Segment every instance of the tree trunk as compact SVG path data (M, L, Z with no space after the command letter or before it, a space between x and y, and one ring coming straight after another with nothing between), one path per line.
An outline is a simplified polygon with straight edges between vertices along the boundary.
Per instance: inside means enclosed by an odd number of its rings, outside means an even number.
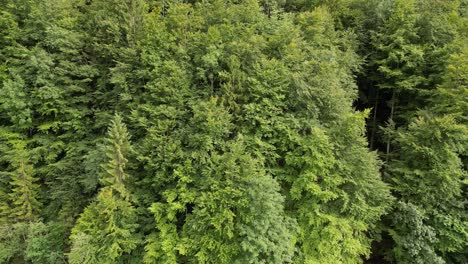
M393 120L394 112L396 97L396 92L397 91L393 90L391 102L391 110L389 120L389 124L393 124ZM389 159L390 147L391 147L390 142L391 141L389 137L387 140L386 153L386 161L387 163Z
M371 133L370 142L370 149L373 150L374 148L375 135L377 127L377 120L376 122L377 116L378 105L379 95L379 90L376 91L376 95L375 102L373 112L373 121Z

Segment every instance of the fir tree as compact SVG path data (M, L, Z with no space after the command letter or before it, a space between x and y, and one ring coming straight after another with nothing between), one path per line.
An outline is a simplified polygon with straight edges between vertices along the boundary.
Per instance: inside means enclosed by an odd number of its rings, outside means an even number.
M130 152L129 136L120 116L116 115L112 121L108 131L106 154L108 161L103 165L104 171L100 177L104 185L99 192L95 201L88 206L80 216L72 231L71 239L73 244L69 257L70 263L124 263L125 260L140 243L140 238L137 232L138 225L136 211L130 200L130 195L125 186L125 182L127 179L124 169L127 161L125 157ZM83 246L83 239L86 239L87 246Z
M41 203L39 200L39 186L37 183L38 179L34 175L34 169L30 159L30 155L26 147L26 141L16 134L10 134L9 139L3 147L4 151L6 147L5 156L1 158L10 164L9 169L2 174L8 177L8 182L10 186L7 200L2 202L9 204L9 209L6 217L9 223L22 222L31 222L38 219L41 207Z

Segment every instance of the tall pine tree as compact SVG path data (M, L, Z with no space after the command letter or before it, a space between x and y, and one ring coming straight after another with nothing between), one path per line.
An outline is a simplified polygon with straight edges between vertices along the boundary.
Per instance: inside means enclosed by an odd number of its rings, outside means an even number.
M72 231L71 239L72 243L72 247L69 256L70 263L127 263L127 261L134 261L131 256L132 251L137 248L140 242L140 237L137 231L138 227L136 211L131 201L131 196L125 186L127 176L124 170L127 163L125 156L129 154L130 150L129 137L126 127L119 115L115 115L108 130L107 146L105 152L108 161L102 166L104 170L100 176L101 181L103 185L98 194L96 200L89 205L80 216Z

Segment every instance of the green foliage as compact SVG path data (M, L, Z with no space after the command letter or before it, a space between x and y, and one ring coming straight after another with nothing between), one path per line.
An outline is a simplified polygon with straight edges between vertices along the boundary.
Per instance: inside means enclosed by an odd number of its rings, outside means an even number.
M128 177L124 170L128 161L125 157L128 155L131 150L129 139L129 135L120 115L116 115L112 121L108 131L108 136L106 139L107 146L105 152L108 162L102 165L105 174L101 176L102 185L106 186L110 186L117 191L123 197L129 196L125 189L124 181L126 181Z
M4 225L0 226L0 232L1 236L0 243L1 248L0 253L0 260L4 263L29 263L29 262L42 264L57 263L62 263L65 261L64 248L66 238L65 229L61 224L52 222L47 225L39 221L38 222L22 223L17 223L10 226Z
M200 180L196 184L194 204L192 213L187 216L183 230L182 242L187 249L187 255L196 257L198 263L279 263L290 262L293 254L293 242L294 223L290 218L285 217L282 206L283 198L278 192L279 186L274 180L259 169L258 163L248 155L243 154L242 142L240 139L226 145L228 151L222 154L212 153L210 159L211 163L208 167L201 170Z
M126 127L119 115L115 115L108 130L107 146L106 153L108 160L103 166L105 170L103 175L101 175L101 179L105 186L101 188L95 201L88 206L80 216L76 224L72 230L71 238L72 246L69 258L70 263L124 263L125 259L122 255L129 255L137 247L140 242L140 237L137 231L138 226L136 212L134 207L130 201L130 193L126 190L124 180L128 179L124 171L126 160L124 154L127 154L130 149L129 137Z
M16 76L15 81L11 80L4 80L0 94L2 109L5 114L11 122L21 129L27 128L31 126L31 111L26 100L27 95L24 91L24 83L21 78L22 77Z
M145 257L146 263L173 263L183 260L198 263L281 263L292 259L294 241L293 243L294 222L284 215L282 208L283 197L278 193L278 184L268 175L264 171L257 160L245 153L242 137L226 142L231 126L229 114L222 107L217 105L217 100L212 99L207 102L201 102L193 109L194 116L190 125L190 142L192 151L188 153L197 163L188 160L174 171L174 177L179 180L173 189L166 189L163 194L166 201L162 203L154 203L150 209L155 216L157 232L150 237L146 248L147 252Z
M411 90L418 86L423 80L423 77L417 72L421 70L421 65L423 61L423 52L422 47L418 45L419 37L417 34L416 22L418 18L414 1L402 1L396 0L394 3L390 17L373 37L372 44L376 50L376 57L371 60L377 64L379 74L384 80L378 86L383 89L393 89L399 92L406 90Z
M24 253L27 246L25 242L25 237L27 237L28 229L28 223L17 223L13 225L2 225L0 230L2 239L0 241L1 248L0 253L0 260L5 263L7 263L14 259L24 260Z
M99 193L96 201L89 205L81 215L72 231L71 239L72 243L72 247L69 256L69 263L125 263L122 255L128 255L140 244L140 239L136 231L138 227L135 210L131 203L113 194L112 189L105 187Z
M403 259L413 259L425 264L430 260L435 263L464 263L463 257L458 257L466 251L468 234L467 225L468 221L465 209L466 163L463 158L466 156L467 128L464 116L464 100L466 87L461 60L466 57L463 44L459 54L453 55L447 68L444 82L431 93L430 108L426 111L419 112L418 117L411 122L407 128L401 128L392 135L397 148L394 153L393 161L388 166L387 171L389 180L401 202L411 204L412 210L397 211L392 214L392 219L414 219L404 221L419 221L423 226L420 232L426 232L425 236L421 235L421 245L408 243L412 239L405 235L408 231L403 228L399 223L395 224L390 233L395 241L395 246L393 250L396 260ZM426 257L431 256L431 260Z
M368 258L371 263L465 263L467 246L466 185L466 115L466 2L461 0L277 0L207 1L105 0L0 0L0 263L290 263L361 263ZM383 151L385 162L378 160Z
M30 260L34 263L62 263L65 261L64 250L64 245L66 245L66 234L64 226L58 223L51 222L46 225L40 222L30 224L28 235L26 242L27 246L25 251L26 259Z
M433 92L431 102L436 113L449 114L453 116L457 121L463 124L468 124L467 115L468 117L468 88L467 84L468 68L467 64L468 56L468 47L465 41L464 43L460 45L460 51L452 55L447 66L446 73L444 77L444 82Z
M433 251L448 252L459 251L466 247L467 229L467 219L464 210L463 186L465 185L467 175L460 156L466 154L467 130L466 126L457 124L451 116L434 116L425 113L409 125L408 130L399 132L396 137L399 148L394 161L389 166L388 172L395 190L403 201L408 201L423 209L423 216L429 218L425 221L434 231L438 241L435 245Z
M3 197L6 200L2 200L5 210L2 214L8 221L19 222L30 222L35 220L39 217L39 213L41 206L39 199L39 186L37 183L38 179L34 175L34 170L30 159L30 155L26 148L26 142L18 134L2 133L1 135L5 137L6 141L0 142L2 143L1 149L5 151L1 161L9 163L6 171L2 171L2 176L7 177L9 185L8 194L4 190Z
M424 224L424 220L426 220L418 208L410 203L406 204L402 202L399 202L393 219L394 230L390 230L390 234L395 241L396 246L393 250L394 258L397 263L445 263L440 256L435 253L433 246L437 239L434 231L431 227Z

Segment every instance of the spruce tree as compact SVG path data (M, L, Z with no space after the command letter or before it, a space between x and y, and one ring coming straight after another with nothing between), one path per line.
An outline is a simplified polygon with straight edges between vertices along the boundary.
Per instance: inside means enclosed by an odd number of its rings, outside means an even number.
M40 215L41 203L39 199L39 189L38 178L35 177L33 165L31 163L30 154L26 148L26 143L27 141L17 134L8 134L2 133L2 137L8 135L7 141L2 142L2 150L5 151L2 160L9 163L9 169L1 174L8 178L9 185L7 197L3 202L7 210L3 214L8 223L27 222L32 222L38 219Z
M125 156L130 153L129 136L126 127L119 115L116 115L112 121L108 131L107 145L105 153L108 160L103 166L104 170L100 176L103 186L100 190L95 201L88 206L80 216L72 231L71 239L72 243L72 247L69 256L70 263L125 263L126 259L140 243L140 238L137 232L138 227L136 211L131 201L131 195L125 187L125 183L127 176L124 170L127 162ZM83 245L83 239L87 240L85 245Z

